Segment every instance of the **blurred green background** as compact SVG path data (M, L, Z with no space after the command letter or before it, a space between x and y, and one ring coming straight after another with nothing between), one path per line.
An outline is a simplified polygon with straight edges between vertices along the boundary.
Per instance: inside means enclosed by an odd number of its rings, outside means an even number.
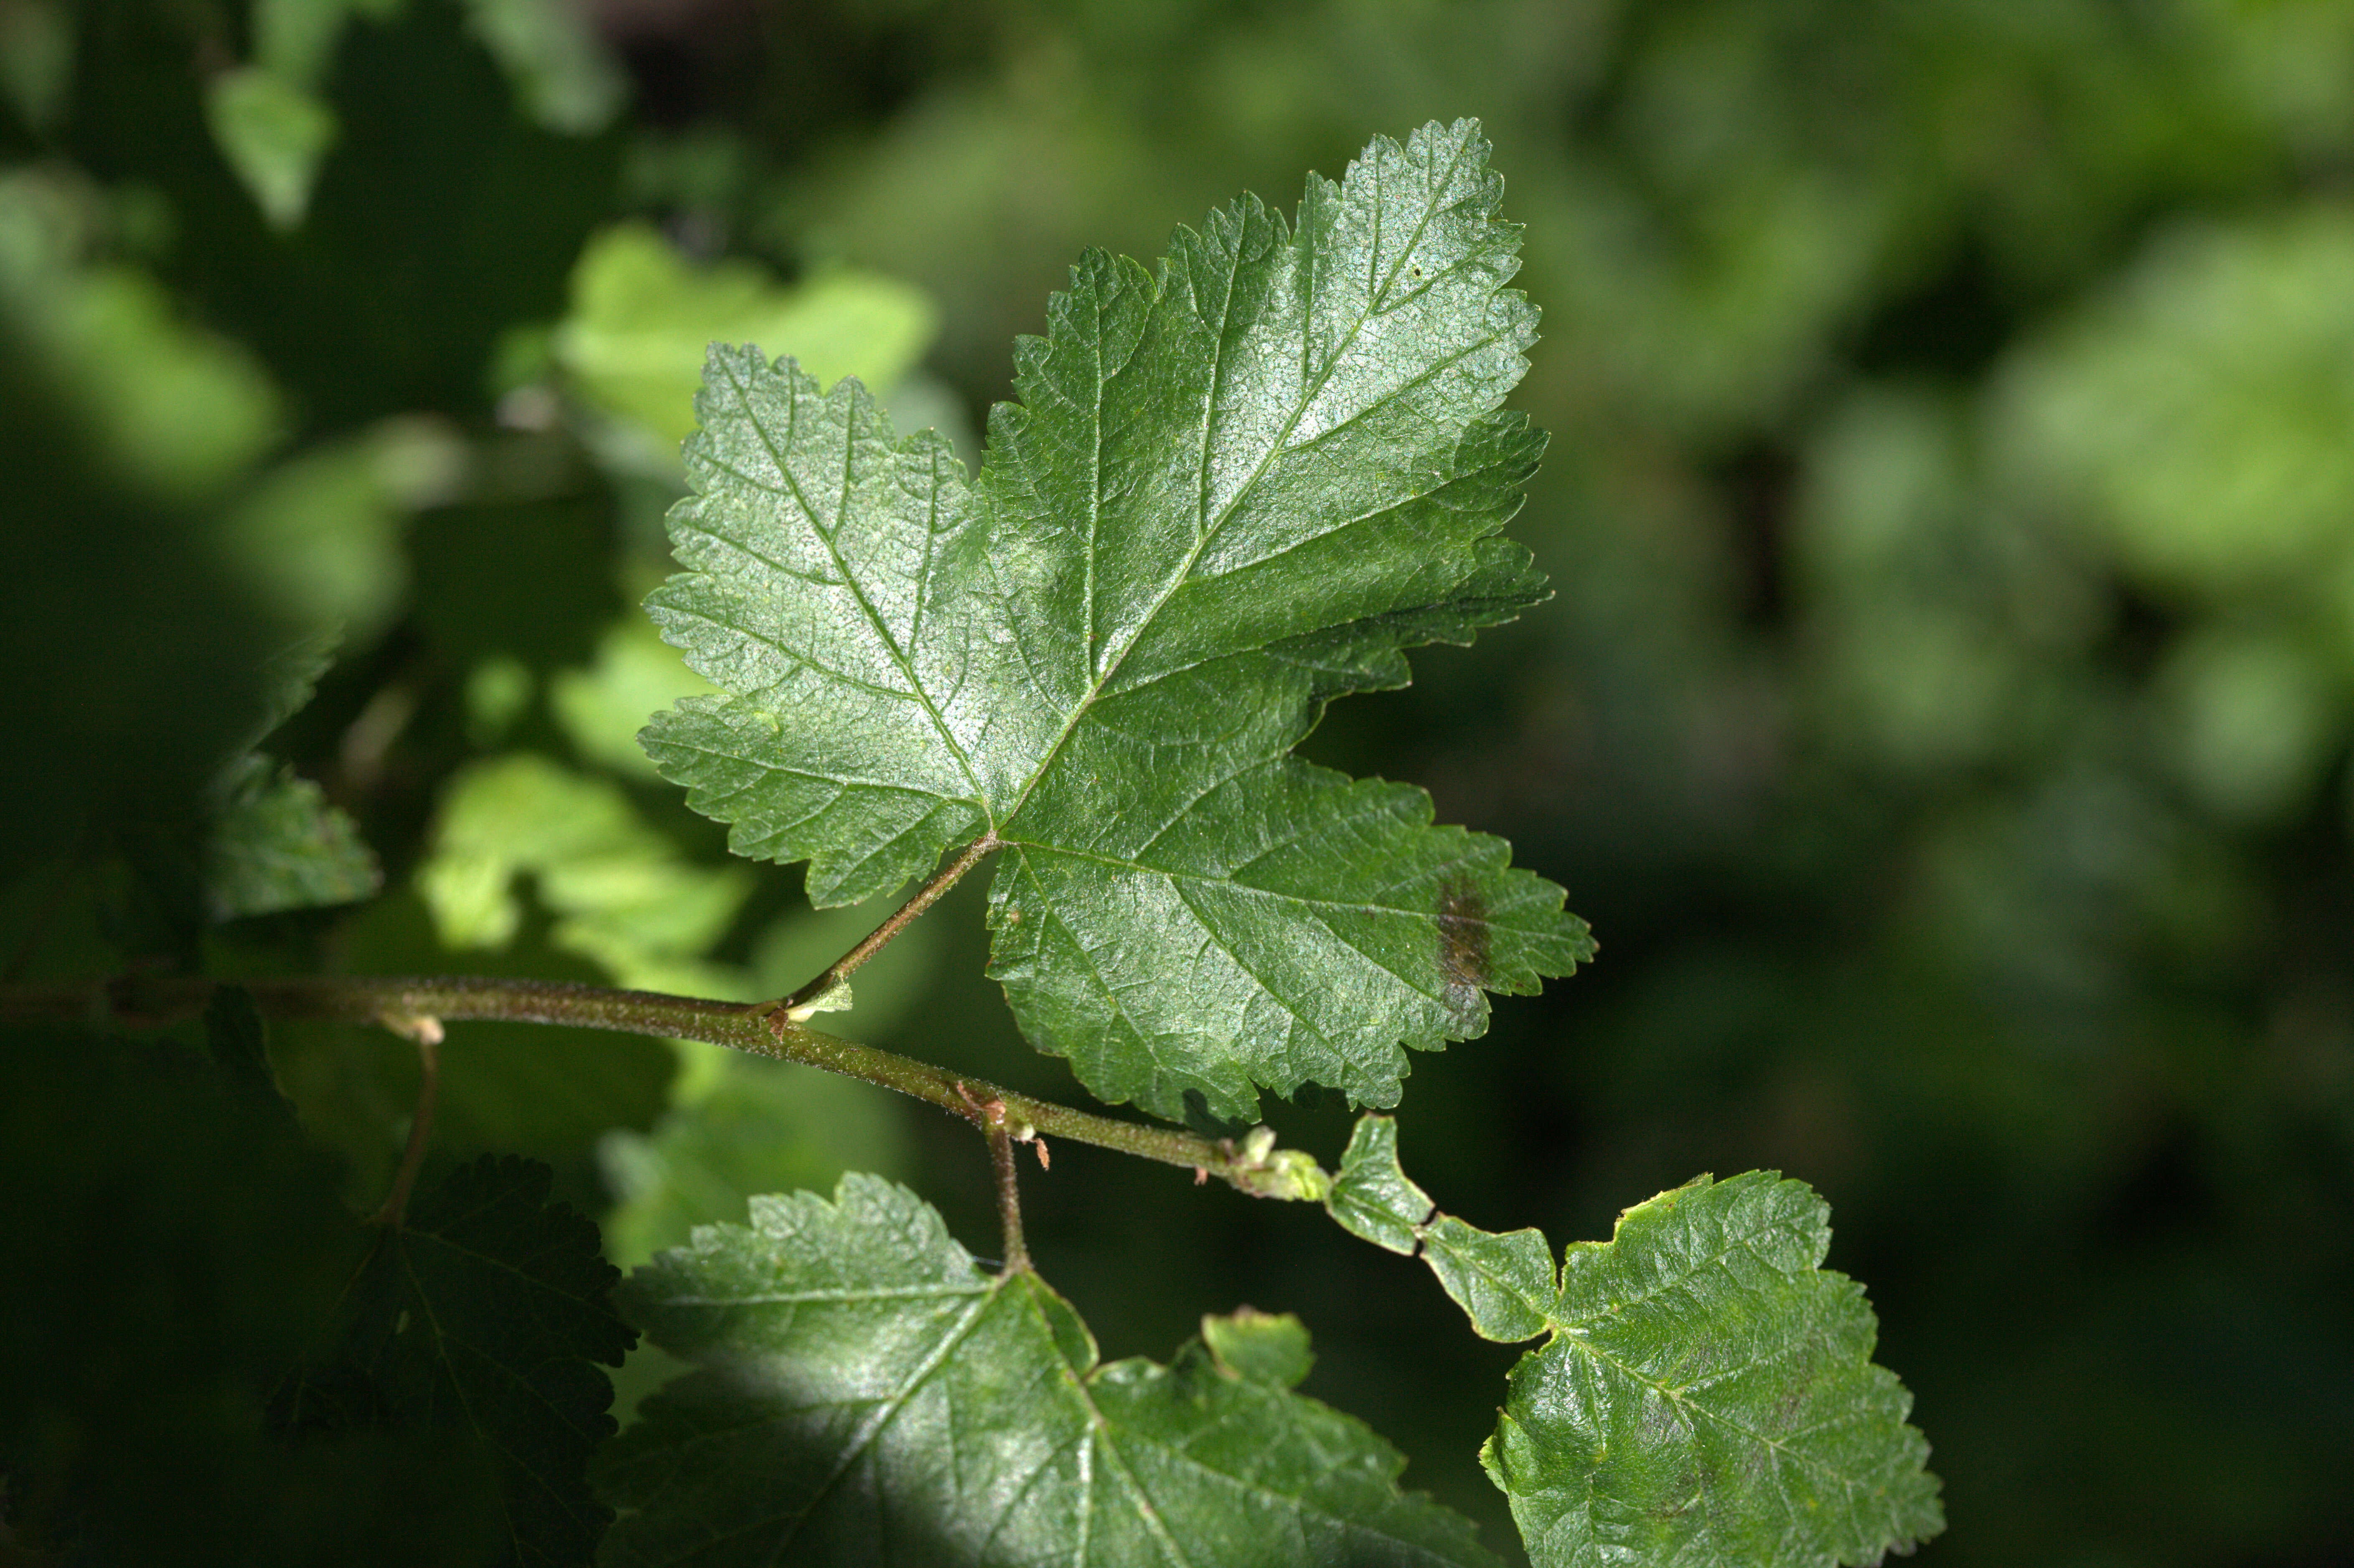
M904 427L939 426L965 450L1083 246L1157 257L1172 228L1247 188L1285 206L1374 135L1476 114L1493 141L1546 333L1517 401L1554 440L1519 522L1559 597L1469 651L1425 652L1410 691L1342 704L1307 747L1321 761L1426 785L1445 819L1508 836L1596 927L1600 961L1414 1072L1402 1109L1406 1161L1444 1206L1484 1225L1602 1237L1618 1208L1700 1171L1779 1167L1831 1200L1835 1265L1866 1281L1946 1483L1951 1528L1925 1562L2061 1568L2354 1563L2354 5L2340 0L0 0L0 971L11 983L122 973L511 972L752 998L797 985L874 918L809 913L793 871L736 863L633 747L646 714L696 685L632 607L655 580L703 343L746 340L875 387ZM1514 1351L1477 1342L1416 1266L1352 1243L1312 1210L1256 1203L1131 1160L1062 1146L1027 1186L1032 1249L1115 1355L1156 1354L1239 1302L1303 1315L1321 1358L1306 1387L1396 1441L1423 1486L1518 1550L1475 1457ZM914 1183L979 1253L995 1246L984 1154L962 1127L857 1085L661 1042L455 1025L436 1162L493 1148L546 1159L626 1265L762 1192L873 1168ZM9 1232L62 1199L203 1286L260 1255L189 1217L240 1203L261 1235L261 1181L124 1120L15 1116ZM1018 1041L991 985L970 885L864 975L843 1032L1059 1098L1082 1091ZM414 1057L392 1036L313 1025L272 1034L276 1072L353 1204L374 1206L406 1133ZM202 1404L209 1340L154 1331L169 1307L69 1267L12 1298L14 1351L119 1344L115 1452L174 1441L154 1378ZM1269 1105L1286 1140L1336 1157L1344 1107ZM334 627L340 641L306 707L273 654Z

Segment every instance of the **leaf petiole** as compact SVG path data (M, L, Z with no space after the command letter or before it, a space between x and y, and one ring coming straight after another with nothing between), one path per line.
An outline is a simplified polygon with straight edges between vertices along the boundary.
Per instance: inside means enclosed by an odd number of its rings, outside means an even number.
M772 1028L802 1025L817 1012L847 1007L847 978L926 911L979 862L1002 844L993 832L987 832L969 844L887 918L831 965L795 992L762 1009Z
M418 1047L421 1074L418 1097L400 1165L384 1205L374 1217L374 1223L398 1228L405 1222L407 1208L429 1139L438 1097L440 1047L446 1036L439 1018L428 1014L386 1012L376 1021L394 1033L411 1040Z
M995 1174L1002 1234L1003 1271L1007 1273L1028 1272L1032 1267L1023 1236L1019 1203L1017 1166L1011 1138L1002 1122L989 1128L988 1137Z

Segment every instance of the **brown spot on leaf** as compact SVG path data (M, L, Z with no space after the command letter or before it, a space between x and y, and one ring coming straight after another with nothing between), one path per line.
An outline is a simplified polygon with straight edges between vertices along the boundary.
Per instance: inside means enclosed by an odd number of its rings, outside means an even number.
M1488 908L1479 889L1469 878L1458 876L1440 885L1437 918L1440 944L1439 965L1448 983L1484 987L1490 975Z
M1465 1028L1476 1028L1479 1018L1480 993L1490 979L1489 911L1482 893L1468 876L1456 875L1440 884L1436 916L1439 969L1446 986L1445 1000Z

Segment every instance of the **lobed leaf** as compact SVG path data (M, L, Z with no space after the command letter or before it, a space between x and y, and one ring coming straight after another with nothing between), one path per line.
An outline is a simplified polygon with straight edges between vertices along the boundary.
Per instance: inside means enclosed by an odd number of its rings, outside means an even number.
M1249 1311L1204 1319L1204 1336L1165 1366L1137 1359L1104 1364L1076 1313L1033 1272L983 1273L921 1200L888 1181L852 1173L830 1202L810 1193L753 1199L750 1226L709 1226L631 1277L625 1305L656 1344L700 1367L650 1398L600 1467L603 1492L625 1511L610 1536L607 1561L626 1564L885 1564L1252 1565L1490 1563L1466 1520L1394 1485L1404 1460L1360 1423L1291 1391L1310 1367L1306 1333L1294 1319Z
M612 1432L610 1380L593 1362L618 1366L637 1338L614 1314L608 1297L620 1274L599 1255L596 1226L563 1205L548 1204L548 1168L519 1159L487 1157L461 1168L414 1203L405 1226L386 1226L345 1294L334 1329L272 1398L271 1424L290 1435L447 1427L493 1476L514 1564L580 1564L590 1561L611 1514L591 1496L585 1478L589 1456Z
M1543 1238L1532 1230L1496 1235L1438 1213L1398 1166L1394 1122L1367 1116L1354 1133L1327 1206L1346 1229L1395 1251L1419 1250L1481 1336L1507 1341L1546 1336L1512 1371L1508 1400L1481 1459L1510 1504L1536 1568L1617 1565L1820 1565L1872 1563L1940 1531L1944 1522L1924 1437L1905 1422L1912 1400L1892 1372L1871 1362L1877 1326L1859 1284L1819 1266L1829 1247L1828 1206L1801 1182L1754 1171L1718 1183L1704 1176L1627 1211L1612 1242L1571 1244L1556 1275Z
M808 889L821 906L857 901L923 874L951 846L979 840L1003 849L991 892L992 967L1033 1044L1066 1058L1095 1094L1173 1117L1256 1119L1257 1090L1320 1083L1367 1105L1394 1104L1412 1049L1484 1032L1489 991L1531 992L1593 951L1558 887L1513 867L1502 842L1436 825L1420 789L1345 779L1289 756L1332 696L1405 682L1405 647L1469 638L1544 597L1525 550L1499 537L1544 441L1499 404L1523 371L1536 313L1508 284L1518 244L1473 122L1373 143L1338 185L1312 176L1295 226L1248 196L1177 238L1158 270L1090 252L1049 307L1049 334L1017 349L1019 404L998 408L977 483L935 435L902 441L854 383L824 393L794 365L715 347L686 458L695 492L670 519L682 574L648 600L654 620L720 693L658 714L642 738L656 762L748 856L809 863Z

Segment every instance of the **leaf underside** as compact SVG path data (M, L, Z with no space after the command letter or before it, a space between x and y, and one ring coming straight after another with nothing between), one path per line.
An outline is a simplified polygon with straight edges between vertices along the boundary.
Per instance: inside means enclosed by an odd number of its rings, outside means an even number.
M1289 1390L1309 1367L1305 1335L1294 1319L1249 1312L1204 1320L1205 1342L1190 1343L1167 1368L1140 1359L1103 1364L1077 1315L1034 1273L985 1274L918 1198L886 1181L853 1173L830 1202L811 1193L752 1199L751 1225L701 1227L689 1247L660 1255L624 1287L624 1305L657 1345L699 1366L650 1399L600 1463L600 1490L623 1510L602 1560L620 1564L1029 1564L1097 1565L1489 1564L1466 1520L1394 1485L1403 1459L1361 1424Z
M1474 122L1373 142L1338 185L1313 175L1294 223L1247 196L1177 236L1158 270L1090 251L1049 307L1049 334L1017 345L1017 403L996 408L977 482L934 433L895 442L887 420L854 382L823 393L790 362L715 345L686 456L695 493L671 514L681 574L648 600L662 630L721 692L659 714L642 739L660 768L751 857L806 862L819 905L854 903L925 874L949 848L991 836L1004 847L991 889L992 966L1033 1044L1066 1058L1094 1094L1172 1117L1255 1118L1259 1085L1285 1094L1311 1080L1373 1106L1396 1102L1405 1055L1485 1030L1488 991L1530 992L1592 951L1557 886L1511 866L1503 842L1436 825L1420 789L1335 775L1288 755L1333 696L1405 682L1405 647L1469 639L1545 597L1524 549L1499 537L1544 441L1500 403L1523 373L1537 313L1508 284L1518 248Z
M1626 1211L1611 1242L1570 1245L1558 1270L1539 1232L1491 1234L1439 1213L1397 1165L1394 1122L1367 1116L1352 1139L1328 1206L1344 1228L1396 1252L1419 1251L1483 1337L1507 1341L1545 1337L1511 1372L1509 1398L1481 1458L1510 1503L1535 1568L1642 1564L1649 1568L1811 1568L1875 1563L1942 1531L1943 1516L1924 1437L1906 1422L1912 1398L1892 1372L1871 1362L1877 1326L1860 1284L1819 1266L1829 1248L1828 1206L1802 1182L1755 1171L1718 1183L1705 1177Z

